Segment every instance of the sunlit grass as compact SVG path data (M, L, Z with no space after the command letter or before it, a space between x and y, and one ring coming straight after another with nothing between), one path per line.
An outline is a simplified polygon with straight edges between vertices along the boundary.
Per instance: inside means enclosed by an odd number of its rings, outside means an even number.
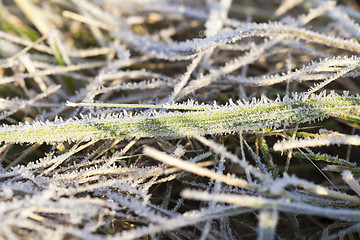
M0 158L2 166L0 174L0 237L6 239L264 239L337 239L345 236L356 240L360 223L359 147L360 103L359 69L360 35L358 5L352 1L337 3L329 1L249 1L212 0L184 1L133 0L103 1L68 0L49 1L16 0L0 2L0 143Z

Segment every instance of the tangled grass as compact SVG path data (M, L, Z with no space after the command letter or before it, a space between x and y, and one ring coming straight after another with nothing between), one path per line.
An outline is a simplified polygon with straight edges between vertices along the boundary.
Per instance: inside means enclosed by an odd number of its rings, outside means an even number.
M360 217L359 151L360 137L357 133L360 125L360 86L357 82L360 72L360 42L359 7L354 1L292 0L277 1L185 0L41 0L0 1L0 142L1 169L0 174L0 235L2 239L270 239L355 239L359 237Z

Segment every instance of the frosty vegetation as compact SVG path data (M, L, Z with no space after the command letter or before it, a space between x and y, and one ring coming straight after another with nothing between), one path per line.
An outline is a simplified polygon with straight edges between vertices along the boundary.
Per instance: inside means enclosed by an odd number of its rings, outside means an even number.
M35 4L30 0L0 1L0 198L0 238L7 239L314 239L359 238L360 220L359 148L360 142L360 86L357 81L360 74L360 20L359 7L354 1L292 0L274 1L192 0L43 0Z

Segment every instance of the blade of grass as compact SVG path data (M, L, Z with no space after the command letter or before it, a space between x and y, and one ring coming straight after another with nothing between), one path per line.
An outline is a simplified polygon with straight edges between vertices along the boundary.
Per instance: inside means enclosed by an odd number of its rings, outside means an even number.
M70 119L66 121L59 119L53 122L38 122L22 124L15 126L3 125L0 129L0 141L17 143L32 142L45 142L49 143L67 141L83 141L118 138L123 137L153 137L157 136L170 137L195 136L209 134L221 134L247 130L264 130L268 128L277 128L281 126L287 126L292 123L304 123L323 119L332 114L347 113L360 106L360 97L342 96L331 94L327 96L319 95L306 100L299 98L270 101L263 98L260 102L255 100L251 103L236 105L231 103L226 106L214 106L209 109L202 111L172 112L166 113L160 112L148 114L139 114L134 116L127 114L107 114L99 117L85 116L80 119ZM194 106L190 105L190 109Z

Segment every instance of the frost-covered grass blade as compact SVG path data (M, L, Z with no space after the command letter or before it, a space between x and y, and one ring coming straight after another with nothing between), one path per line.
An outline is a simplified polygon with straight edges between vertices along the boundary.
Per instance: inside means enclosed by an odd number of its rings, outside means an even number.
M350 113L355 109L360 107L360 98L351 96L340 96L333 94L326 96L322 95L304 100L302 96L280 100L271 101L265 98L248 103L230 104L222 106L214 106L201 111L179 112L155 112L144 114L131 115L126 113L122 114L106 114L98 117L84 116L79 119L70 119L66 121L59 119L53 122L38 122L22 124L18 126L12 126L4 125L0 130L0 141L17 143L34 142L45 142L50 143L68 141L83 141L118 138L123 137L179 137L212 134L221 134L242 131L264 131L269 128L276 128L294 123L314 122L335 115ZM189 109L204 108L200 106L188 106ZM145 107L148 105L134 105L134 107Z

